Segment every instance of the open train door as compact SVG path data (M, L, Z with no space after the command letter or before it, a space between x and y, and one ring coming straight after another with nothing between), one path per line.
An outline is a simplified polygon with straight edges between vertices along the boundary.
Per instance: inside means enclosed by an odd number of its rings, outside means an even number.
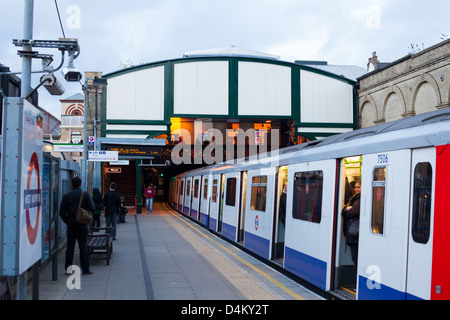
M344 232L344 219L342 213L343 209L356 194L355 184L361 180L362 160L362 156L354 156L339 160L338 179L336 185L339 185L338 194L335 209L335 217L334 221L335 225L334 236L334 254L333 284L332 293L338 297L344 299L356 299L357 268L352 259L352 249L347 244Z

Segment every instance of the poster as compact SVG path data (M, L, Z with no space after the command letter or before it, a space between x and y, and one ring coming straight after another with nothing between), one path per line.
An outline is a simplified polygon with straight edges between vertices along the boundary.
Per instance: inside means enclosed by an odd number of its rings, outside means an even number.
M24 101L23 109L21 146L22 150L21 165L20 203L19 236L19 271L20 275L41 258L42 250L42 193L43 183L42 178L43 168L42 164L43 158L43 118L38 109L26 101Z

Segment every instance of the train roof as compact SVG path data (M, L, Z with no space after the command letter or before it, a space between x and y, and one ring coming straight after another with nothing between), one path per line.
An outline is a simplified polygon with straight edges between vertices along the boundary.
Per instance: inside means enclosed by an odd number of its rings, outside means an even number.
M357 130L351 132L333 136L327 138L285 148L270 153L262 154L257 157L244 159L237 163L220 163L187 172L179 176L193 176L208 173L216 174L237 171L257 170L265 167L289 165L294 163L332 159L337 159L354 156L405 149L446 145L450 143L450 107L440 110L371 127Z

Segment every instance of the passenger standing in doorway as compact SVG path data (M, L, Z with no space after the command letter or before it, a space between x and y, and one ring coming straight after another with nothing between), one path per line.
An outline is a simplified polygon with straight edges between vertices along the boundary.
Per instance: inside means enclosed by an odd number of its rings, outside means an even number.
M93 194L92 199L94 203L95 207L95 210L93 214L93 218L92 227L97 227L98 229L101 225L101 215L103 211L103 205L102 196L98 188L94 188L93 190Z
M155 195L155 191L152 185L153 184L149 184L147 188L146 188L144 192L146 199L146 204L148 211L149 214L151 214L152 210L153 202L153 198Z
M75 177L72 181L72 191L63 196L60 208L60 215L65 224L67 224L67 247L65 259L65 266L66 274L68 274L68 268L73 265L73 261L76 239L78 242L80 253L80 262L83 275L87 275L91 274L89 257L87 245L88 229L88 225L80 223L76 221L76 214L81 197L82 196L81 208L94 212L96 206L87 192L82 193L81 184L81 180L79 177Z
M346 238L346 244L350 246L351 249L352 259L355 265L357 265L358 257L358 244L359 230L360 208L360 201L361 185L360 181L356 181L354 185L354 190L355 194L349 201L348 205L344 207L342 213L344 217L344 234ZM350 231L352 224L356 224L358 232L356 236L352 235Z
M279 215L278 236L278 243L283 242L284 244L285 235L285 231L286 211L287 191L287 184L284 184L280 198L279 209Z
M113 240L116 240L116 228L118 215L120 211L121 203L120 194L116 190L117 185L113 181L110 186L110 190L106 193L103 199L103 204L105 208L105 215L107 228L108 227L112 226L113 230L112 229L112 234Z

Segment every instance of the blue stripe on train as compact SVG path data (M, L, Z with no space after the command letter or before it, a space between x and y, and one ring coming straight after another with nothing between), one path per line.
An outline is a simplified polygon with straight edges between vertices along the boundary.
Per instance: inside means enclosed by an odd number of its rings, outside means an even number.
M403 292L380 283L376 282L371 279L366 278L360 275L359 277L358 292L358 300L413 300L423 300L423 299L408 293Z
M327 263L318 259L302 253L287 247L285 249L285 269L289 271L303 279L315 285L321 289L326 291L326 277Z
M245 232L244 243L244 247L262 257L268 260L270 260L270 242L269 240L248 232Z
M207 214L200 212L200 223L206 226L208 226L208 224L209 216Z
M233 241L237 240L236 239L236 227L223 222L222 225L222 236L223 236Z

